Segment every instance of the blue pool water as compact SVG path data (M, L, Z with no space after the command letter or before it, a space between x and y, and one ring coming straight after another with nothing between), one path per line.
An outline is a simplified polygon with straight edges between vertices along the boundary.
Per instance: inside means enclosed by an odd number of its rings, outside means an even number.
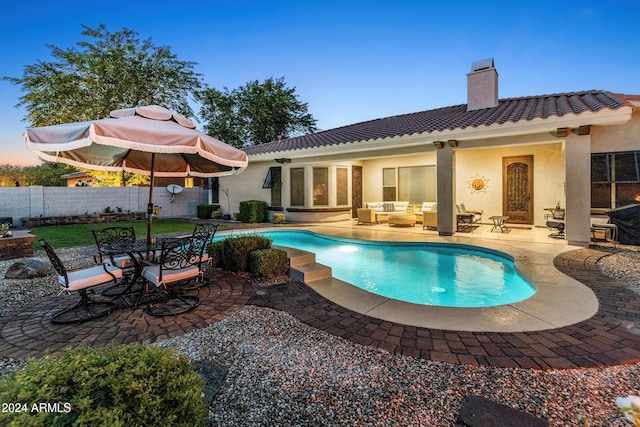
M370 292L390 298L420 304L453 307L486 307L508 304L526 299L535 293L535 289L517 272L511 260L496 253L474 250L462 245L448 244L377 242L344 239L303 231L277 231L258 233L273 240L273 244L295 248L315 253L317 262L330 266L334 277Z

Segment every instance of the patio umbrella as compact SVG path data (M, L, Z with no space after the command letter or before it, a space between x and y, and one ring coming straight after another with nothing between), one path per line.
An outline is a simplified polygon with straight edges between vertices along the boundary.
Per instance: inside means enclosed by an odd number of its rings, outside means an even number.
M154 177L183 177L187 176L210 177L238 174L247 167L247 156L244 152L196 130L192 121L163 107L152 105L112 111L108 118L91 121L30 128L25 132L25 146L44 160L63 163L94 170L121 171L150 175L147 239L151 238L151 225Z

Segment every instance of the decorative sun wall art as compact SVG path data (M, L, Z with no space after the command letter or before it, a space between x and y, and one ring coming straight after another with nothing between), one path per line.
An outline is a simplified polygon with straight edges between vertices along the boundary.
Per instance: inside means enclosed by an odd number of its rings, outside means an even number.
M487 182L488 184L489 179L476 173L476 176L471 178L472 179L467 182L471 191L471 194L483 192L486 193L488 187Z

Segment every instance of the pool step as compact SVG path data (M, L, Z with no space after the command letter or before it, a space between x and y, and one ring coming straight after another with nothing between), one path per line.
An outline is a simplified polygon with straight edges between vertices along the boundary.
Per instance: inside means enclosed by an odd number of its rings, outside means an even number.
M276 246L279 249L285 250L287 252L290 262L289 276L299 281L307 282L332 277L332 271L330 267L316 262L314 253L292 248L281 246Z

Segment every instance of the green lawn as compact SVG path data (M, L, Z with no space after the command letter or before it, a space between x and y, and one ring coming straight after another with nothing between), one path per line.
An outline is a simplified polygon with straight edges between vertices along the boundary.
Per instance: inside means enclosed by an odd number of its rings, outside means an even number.
M112 223L90 224L82 224L58 226L49 226L32 229L30 233L36 236L36 240L34 244L34 250L41 250L39 239L45 239L53 248L64 248L69 247L94 245L95 241L93 237L92 230L105 228L113 226L133 226L137 237L144 238L147 232L147 220L139 220L137 221L125 221ZM182 232L189 233L193 231L195 224L187 221L171 219L155 219L152 224L152 234L157 235L168 233Z

